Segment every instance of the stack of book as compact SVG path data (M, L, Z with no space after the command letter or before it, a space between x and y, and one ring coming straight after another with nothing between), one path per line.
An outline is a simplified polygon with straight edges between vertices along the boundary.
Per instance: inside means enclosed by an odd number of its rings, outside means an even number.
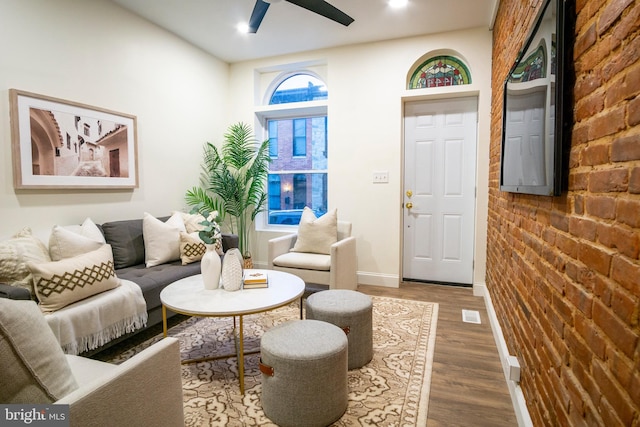
M243 288L246 289L264 288L268 287L268 277L266 273L254 271L245 271L243 282Z

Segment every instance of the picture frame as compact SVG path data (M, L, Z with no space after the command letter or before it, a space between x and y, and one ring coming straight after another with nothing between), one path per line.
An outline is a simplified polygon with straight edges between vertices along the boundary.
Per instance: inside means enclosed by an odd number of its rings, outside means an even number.
M14 89L9 89L14 189L132 189L138 187L137 138L137 120L135 116L84 104Z

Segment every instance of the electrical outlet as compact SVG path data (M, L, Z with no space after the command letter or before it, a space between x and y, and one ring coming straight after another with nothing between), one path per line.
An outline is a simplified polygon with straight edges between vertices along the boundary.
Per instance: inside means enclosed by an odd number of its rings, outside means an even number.
M374 171L373 174L373 183L387 183L389 182L389 178L388 171Z

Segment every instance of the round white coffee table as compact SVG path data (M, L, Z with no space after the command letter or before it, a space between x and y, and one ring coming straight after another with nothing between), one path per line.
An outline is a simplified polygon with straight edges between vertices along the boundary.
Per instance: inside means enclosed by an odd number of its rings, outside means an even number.
M305 289L305 283L301 278L288 273L271 270L249 270L262 272L268 275L268 288L246 289L235 291L227 291L223 289L205 290L201 275L191 276L177 281L167 286L161 291L160 298L162 303L163 333L167 337L167 319L166 312L167 308L177 313L191 316L204 317L234 317L234 336L237 337L236 354L215 356L193 360L186 360L181 363L189 363L237 356L239 374L240 392L244 395L244 363L243 318L246 315L269 311L284 306L301 297ZM236 328L236 317L240 319Z

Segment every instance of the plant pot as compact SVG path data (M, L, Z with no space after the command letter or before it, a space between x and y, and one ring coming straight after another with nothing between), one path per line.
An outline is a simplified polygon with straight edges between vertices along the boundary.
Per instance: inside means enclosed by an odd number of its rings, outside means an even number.
M252 257L250 252L245 252L245 254L243 256L243 264L245 269L252 269L253 267Z

